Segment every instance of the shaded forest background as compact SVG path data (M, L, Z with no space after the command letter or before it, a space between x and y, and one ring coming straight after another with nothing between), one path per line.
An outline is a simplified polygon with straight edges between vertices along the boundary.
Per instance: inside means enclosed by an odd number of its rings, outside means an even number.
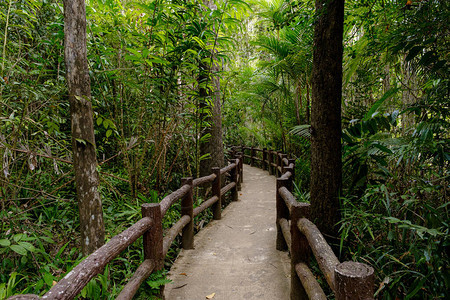
M202 147L210 142L215 103L221 104L223 145L250 145L286 151L296 158L295 187L299 201L309 201L311 94L313 34L316 19L313 1L203 1L156 0L152 1L88 0L87 5L87 42L100 186L107 240L140 218L140 203L161 201L164 195L178 187L182 177L200 175L202 164L212 159L211 152L202 152ZM377 278L377 297L385 299L446 299L450 290L448 222L449 164L449 6L447 1L349 1L345 6L342 121L343 190L341 200L340 243L336 246L342 257L368 263L374 267ZM72 157L69 105L64 60L64 19L62 2L57 0L9 0L0 2L1 69L0 84L0 155L2 159L0 179L0 300L18 293L42 294L82 259ZM88 298L112 298L142 260L142 249L131 247L84 289L82 296ZM165 282L164 274L153 274L140 293L144 298ZM175 209L168 213L164 221L167 228L180 213ZM168 267L178 252L174 246L166 262ZM196 220L199 227L212 217L206 214Z

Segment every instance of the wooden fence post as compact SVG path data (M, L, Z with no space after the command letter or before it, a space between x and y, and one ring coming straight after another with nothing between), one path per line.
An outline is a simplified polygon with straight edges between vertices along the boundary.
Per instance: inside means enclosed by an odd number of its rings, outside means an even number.
M254 146L251 146L251 151L250 153L251 157L251 161L250 165L253 166L255 165L255 151Z
M141 212L143 217L148 217L152 219L153 223L151 227L143 236L144 259L150 259L154 261L155 265L154 271L162 270L164 267L163 241L162 215L160 205L159 203L145 203L141 205ZM164 285L160 289L158 296L164 299Z
M235 161L237 165L235 170L236 174L236 179L237 177L236 183L237 187L237 191L241 191L241 160L238 154L235 157L234 161ZM237 178L238 176L239 174L239 178Z
M287 245L280 225L279 220L283 218L289 221L289 211L286 205L284 200L280 194L279 189L286 186L288 180L281 178L277 178L276 191L276 225L277 229L276 248L277 250L284 251L289 250Z
M309 213L309 204L305 203L298 203L291 208L291 277L291 281L290 300L298 300L309 299L303 286L297 274L296 269L297 264L302 262L307 265L309 260L310 250L309 244L306 238L300 231L297 224L299 219L304 217L308 217Z
M283 169L283 173L290 172L291 172L292 175L288 178L288 180L286 184L287 189L292 193L293 192L293 188L294 178L293 168L289 167L284 167Z
M293 164L293 165L292 172L291 170L293 177L294 182L295 180L295 165L296 159L288 159L289 163L290 164L288 165Z
M236 146L232 146L231 151L231 157L235 157L236 153L236 149L237 147Z
M280 155L281 153L281 151L276 151L276 164L277 164L275 173L276 175L276 177L280 177L282 174L283 173L279 170L280 166L282 169L282 164Z
M374 270L371 266L357 262L348 261L337 265L335 269L335 287L336 289L335 294L336 300L369 300L374 299L373 295L374 279Z
M212 173L216 175L216 177L212 183L212 193L213 195L218 197L218 201L212 205L213 217L214 220L220 220L221 218L222 197L221 192L221 179L220 168L218 167L213 167L212 169Z
M239 164L240 163L239 169L240 175L239 173L240 177L240 182L243 183L243 165L244 155L242 151L240 154Z
M269 174L272 175L273 175L273 168L272 164L273 162L273 151L271 150L269 150L268 155L268 163L269 167L268 165Z
M190 185L190 189L182 199L181 204L181 216L187 215L191 218L190 222L183 228L182 233L182 248L186 250L194 248L194 229L193 206L193 177L188 177L186 178L182 178L181 185Z
M233 188L232 193L232 201L238 201L238 192L240 189L240 184L238 179L239 161L238 159L235 159L230 162L233 163L233 161L236 165L237 166L230 171L231 179L231 181L236 183L236 186Z
M285 168L289 166L288 165L286 166L283 160L286 158L287 160L287 154L281 154L281 159L280 157L281 163L282 173L283 175L286 171Z
M263 148L263 152L262 157L263 160L262 165L263 170L267 170L268 169L267 166L267 148Z

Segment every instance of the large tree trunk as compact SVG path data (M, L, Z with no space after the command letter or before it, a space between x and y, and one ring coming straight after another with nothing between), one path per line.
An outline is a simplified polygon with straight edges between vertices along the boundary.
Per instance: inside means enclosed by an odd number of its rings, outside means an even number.
M313 69L312 78L312 97L311 124L312 128L311 147L311 183L310 187L311 205L311 215L320 230L326 235L337 236L337 223L340 219L339 204L339 197L342 179L341 152L341 114L342 72L344 0L316 0L316 10L318 21L315 26L314 37Z
M104 228L101 199L98 191L99 179L98 175L93 121L93 111L91 101L91 93L90 80L88 72L86 41L86 13L84 0L64 0L64 7L65 61L66 65L71 117L71 125L74 169L80 217L81 243L83 255L87 255L104 244Z

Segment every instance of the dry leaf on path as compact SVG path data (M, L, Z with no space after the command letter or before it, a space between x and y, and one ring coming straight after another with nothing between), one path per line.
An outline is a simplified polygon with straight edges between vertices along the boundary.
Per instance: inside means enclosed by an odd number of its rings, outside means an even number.
M181 273L178 275L182 275L187 276L187 274L185 273Z
M212 294L206 296L206 299L210 299L214 298L215 294L216 293L212 293Z

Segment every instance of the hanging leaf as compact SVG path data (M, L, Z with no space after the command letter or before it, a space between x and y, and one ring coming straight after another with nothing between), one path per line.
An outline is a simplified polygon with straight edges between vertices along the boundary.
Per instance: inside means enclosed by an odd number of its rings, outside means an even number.
M365 121L369 120L378 109L384 102L386 100L392 96L397 92L398 92L399 88L391 88L378 100L376 101L365 115L363 119Z

